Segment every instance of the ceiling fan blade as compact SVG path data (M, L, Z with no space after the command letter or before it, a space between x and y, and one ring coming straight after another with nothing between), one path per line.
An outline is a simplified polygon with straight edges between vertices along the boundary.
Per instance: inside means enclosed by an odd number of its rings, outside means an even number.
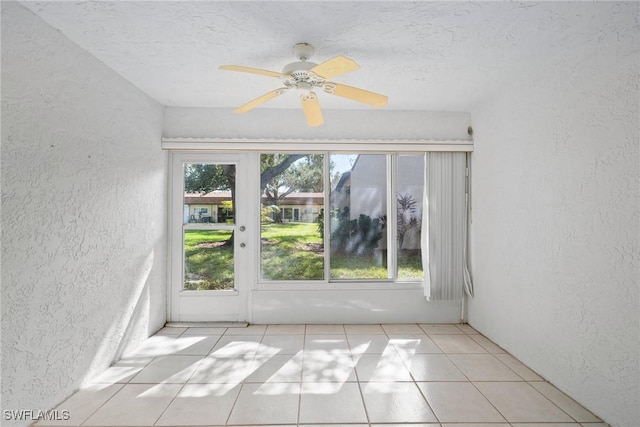
M273 91L267 93L241 106L234 110L234 113L240 114L245 113L270 100L284 93L289 89L285 88L280 88Z
M361 67L354 61L344 56L337 56L312 68L310 71L325 79L329 79L346 73L352 71L357 70Z
M301 99L303 110L307 119L308 125L313 127L318 126L324 123L324 122L319 102L315 93L311 91L308 95L306 94L301 95Z
M362 89L341 84L335 83L324 83L324 91L330 94L350 99L376 107L381 107L387 104L388 100L387 96L379 94Z
M271 77L281 77L282 73L266 70L254 68L235 65L223 65L218 68L224 70L245 72L250 73L268 76Z

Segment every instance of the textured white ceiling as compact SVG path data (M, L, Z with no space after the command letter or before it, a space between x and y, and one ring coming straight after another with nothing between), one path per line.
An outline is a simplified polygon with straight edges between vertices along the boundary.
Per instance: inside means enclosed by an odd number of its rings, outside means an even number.
M532 3L493 2L368 2L262 1L258 2L180 1L114 1L54 2L22 2L26 7L162 104L170 106L235 107L280 86L276 78L219 70L218 65L235 64L280 71L284 65L295 60L290 49L295 43L308 42L316 48L313 62L321 62L341 53L360 63L360 70L338 77L334 81L389 95L388 110L468 111L487 94L496 91L514 74L543 72L550 64L576 66L591 54L606 55L608 43L621 36L617 30L620 21L628 18L615 3L554 2ZM372 107L320 93L322 107L338 109L366 109ZM297 96L289 93L266 104L263 108L291 108L298 105Z

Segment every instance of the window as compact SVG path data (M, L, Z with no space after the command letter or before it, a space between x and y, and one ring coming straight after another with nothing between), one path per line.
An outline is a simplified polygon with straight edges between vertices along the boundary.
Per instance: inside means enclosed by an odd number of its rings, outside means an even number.
M421 233L424 180L424 155L351 153L305 153L299 154L277 153L264 153L260 155L261 181L260 277L261 281L369 281L422 280Z
M396 190L396 252L396 257L398 268L398 279L423 279L423 274L421 247L422 225L424 199L424 176L425 160L424 155L397 155Z
M330 200L330 278L335 279L386 279L390 277L388 270L386 228L388 219L387 210L387 156L380 154L330 154L330 174L333 179Z
M325 274L324 233L322 219L325 201L324 184L324 168L325 154L262 154L260 157L261 179L260 275L263 280L275 281L288 280L324 280Z
M233 238L233 230L224 228L221 223L233 222L233 196L236 170L235 165L222 164L187 163L183 165L183 200L185 215L183 222L183 254L184 270L183 289L200 291L211 290L234 290L234 253L232 244ZM214 217L210 214L216 211L219 204L227 207L218 211L218 215ZM221 217L219 213L223 211L227 213Z

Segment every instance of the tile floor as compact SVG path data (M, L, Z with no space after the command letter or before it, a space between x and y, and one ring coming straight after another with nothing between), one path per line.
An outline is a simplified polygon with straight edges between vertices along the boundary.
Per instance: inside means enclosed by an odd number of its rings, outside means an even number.
M469 326L449 324L405 324L401 325L251 325L245 328L164 328L93 381L90 386L77 392L56 409L68 411L70 420L38 425L126 426L323 425L362 427L378 424L394 425L405 424L422 427L604 427L605 423Z

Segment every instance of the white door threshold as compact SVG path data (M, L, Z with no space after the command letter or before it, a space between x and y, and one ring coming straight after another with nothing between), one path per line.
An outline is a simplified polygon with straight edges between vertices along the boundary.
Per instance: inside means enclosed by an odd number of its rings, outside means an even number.
M201 328L209 328L213 327L222 328L246 328L249 324L246 322L167 322L165 327L178 327Z

